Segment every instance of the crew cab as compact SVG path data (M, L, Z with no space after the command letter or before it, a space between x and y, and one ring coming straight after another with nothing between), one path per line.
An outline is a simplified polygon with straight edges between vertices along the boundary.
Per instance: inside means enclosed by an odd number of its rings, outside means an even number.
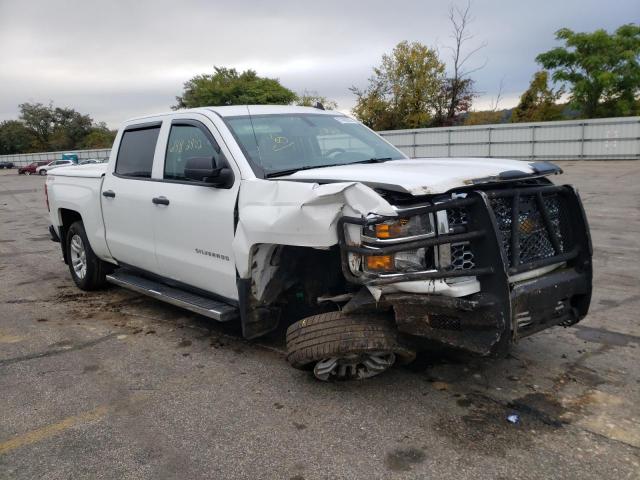
M223 106L179 111L128 120L120 127L108 162L52 170L45 181L52 239L61 242L63 257L77 286L88 291L110 282L221 321L239 321L244 336L250 340L274 331L282 321L290 323L286 335L289 363L296 368L311 369L320 380L364 378L381 373L395 363L411 361L418 350L443 345L482 355L502 355L521 338L554 325L571 326L587 314L592 290L592 251L587 222L579 195L570 185L554 185L549 177L563 173L555 164L488 158L410 158L368 128L342 113L315 108L284 106Z

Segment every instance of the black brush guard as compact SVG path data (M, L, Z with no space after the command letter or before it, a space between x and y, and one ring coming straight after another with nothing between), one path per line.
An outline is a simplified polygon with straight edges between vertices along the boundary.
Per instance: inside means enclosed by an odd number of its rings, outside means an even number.
M568 326L577 322L586 315L590 303L592 279L592 248L587 221L580 198L572 186L539 185L488 191L479 190L470 192L464 197L402 211L396 216L342 217L337 224L343 272L347 280L355 284L378 286L405 281L448 279L459 277L477 277L481 286L480 292L469 296L456 298L439 295L394 293L385 295L384 300L393 306L399 331L480 354L503 353L519 338L554 325ZM424 239L383 246L348 245L344 227L349 223L363 227L389 220L454 209L466 208L467 220L465 227ZM352 273L349 263L349 255L386 255L398 252L468 241L476 263L472 268L457 270L436 267L428 271L381 275L366 272ZM543 233L547 248L544 258L522 258L521 239L532 223ZM559 263L562 267L531 279L510 283L510 277ZM510 205L510 220L502 213L499 226L493 206L497 202ZM551 215L548 198L556 198L563 218ZM528 217L522 213L525 205L535 213Z

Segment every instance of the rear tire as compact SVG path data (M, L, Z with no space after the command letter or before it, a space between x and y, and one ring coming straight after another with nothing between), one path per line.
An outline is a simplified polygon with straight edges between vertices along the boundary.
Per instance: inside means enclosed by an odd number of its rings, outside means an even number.
M287 360L294 368L303 369L313 368L315 377L321 380L338 379L363 379L382 373L397 361L401 363L408 363L415 358L415 351L401 342L397 329L387 314L355 314L347 315L340 312L329 312L305 318L291 325L287 331L286 338L288 355Z
M46 173L46 170L40 170L39 173L39 175L46 175L47 171Z
M79 288L86 291L90 291L102 288L106 283L106 276L108 265L96 256L90 246L82 221L75 221L69 228L67 232L65 244L67 254L68 264L72 279Z

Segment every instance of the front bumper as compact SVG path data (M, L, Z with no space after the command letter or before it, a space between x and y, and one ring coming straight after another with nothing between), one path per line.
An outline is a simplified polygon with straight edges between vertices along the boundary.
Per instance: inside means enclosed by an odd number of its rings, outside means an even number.
M393 306L397 327L402 332L453 347L484 355L499 352L501 346L505 348L519 339L555 325L569 326L577 322L585 316L588 310L591 287L588 275L571 268L563 268L540 277L513 284L508 298L499 298L481 293L462 298L455 298L431 295L395 294L385 296L385 300ZM508 312L509 322L503 322L503 312Z
M540 185L490 191L478 190L466 193L465 197L420 207L420 212L433 213L462 207L466 209L468 220L462 228L419 241L398 244L373 251L370 247L347 245L343 224L352 223L362 225L380 221L380 217L363 219L343 217L338 231L341 245L343 273L348 280L371 288L401 281L449 281L457 277L476 277L480 283L480 293L455 298L438 295L393 293L384 295L382 299L393 306L398 327L402 332L480 354L503 353L518 339L554 325L571 325L583 318L588 312L592 286L592 249L588 226L580 198L571 186ZM475 261L471 268L459 270L437 267L430 271L410 273L388 277L353 273L351 255L386 254L407 249L437 247L461 242L468 243ZM531 257L526 249L532 219L537 221L534 227L546 233L548 253L539 257ZM557 196L563 216L555 218L545 202L551 196ZM522 281L513 280L555 266L556 270ZM507 214L494 212L496 202L511 207ZM536 212L537 217L523 215L524 210Z

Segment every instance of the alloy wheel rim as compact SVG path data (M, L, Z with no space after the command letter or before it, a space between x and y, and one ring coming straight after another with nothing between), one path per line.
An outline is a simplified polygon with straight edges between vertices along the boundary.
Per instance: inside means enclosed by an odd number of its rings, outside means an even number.
M81 280L85 278L87 272L86 253L85 247L81 237L75 233L71 239L70 246L71 259L72 267L76 276Z
M389 369L395 363L396 357L393 352L363 352L359 353L350 354L340 357L331 357L318 361L314 367L314 374L316 378L323 381L327 381L331 379L340 380L356 380L368 378L378 375Z

